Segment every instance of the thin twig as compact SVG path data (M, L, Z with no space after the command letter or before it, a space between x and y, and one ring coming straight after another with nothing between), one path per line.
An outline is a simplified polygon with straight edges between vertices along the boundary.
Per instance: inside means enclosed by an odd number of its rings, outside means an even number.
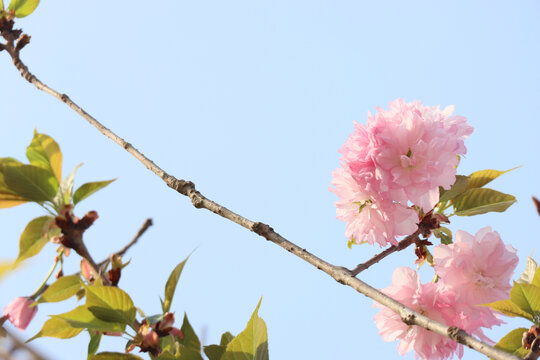
M36 360L47 360L47 358L40 354L30 346L22 341L8 330L4 328L5 334L8 339L13 343L12 350L8 353L12 354L17 351L21 350L28 353ZM19 357L6 358L9 359L15 359ZM0 354L5 355L6 354Z
M389 248L378 254L377 254L367 261L363 263L356 266L351 272L352 276L357 276L361 272L365 270L371 266L377 263L392 253L400 251L408 247L418 239L418 235L421 230L417 230L416 232L408 236L404 239L399 242L398 245Z
M148 218L143 224L134 237L131 241L120 250L113 254L116 254L120 256L123 256L132 246L136 244L139 239L146 231L149 227L153 225L152 219ZM110 261L109 257L98 264L99 268L103 269L107 267Z
M409 325L417 325L440 335L447 337L476 350L494 359L501 360L516 360L520 358L489 345L467 334L464 330L442 324L410 309L353 276L350 270L330 264L282 237L269 226L259 222L254 222L205 197L195 189L195 185L190 181L175 178L167 173L130 144L97 121L83 109L71 100L66 94L62 94L49 87L36 78L21 61L17 53L15 58L10 51L14 64L24 78L39 89L44 91L62 101L90 123L106 136L130 153L151 171L158 176L170 187L183 195L188 196L196 208L205 208L252 231L285 249L333 277L337 282L349 286L368 297L389 308L401 316L402 321Z

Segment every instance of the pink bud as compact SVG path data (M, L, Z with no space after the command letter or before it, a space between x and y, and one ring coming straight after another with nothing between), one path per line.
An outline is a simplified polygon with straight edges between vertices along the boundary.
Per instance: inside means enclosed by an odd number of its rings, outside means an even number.
M37 306L31 307L34 302L34 300L28 297L17 297L8 305L4 308L3 313L14 326L21 330L25 330L35 315L37 311Z

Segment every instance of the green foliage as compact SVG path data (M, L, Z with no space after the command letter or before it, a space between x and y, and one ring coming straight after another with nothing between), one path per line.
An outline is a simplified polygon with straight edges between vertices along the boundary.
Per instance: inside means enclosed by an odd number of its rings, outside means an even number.
M495 346L497 348L522 358L529 352L522 347L522 339L523 333L529 330L525 328L519 328L513 330L503 337Z
M52 337L64 339L71 338L77 335L84 330L79 327L74 327L67 321L54 315L51 319L47 320L40 331L34 336L28 340L28 342L40 337Z
M0 261L0 280L16 267L16 265L14 262L5 260L1 260L3 261Z
M82 285L79 275L73 275L69 276L65 276L61 277L48 287L46 291L40 297L37 302L39 303L48 302L57 302L65 300L77 294L77 292L81 289Z
M474 172L468 176L468 189L473 188L478 188L482 187L498 177L506 173L521 167L519 166L505 171L501 171L489 169Z
M204 352L208 358L210 360L220 360L221 358L225 352L226 348L225 346L215 345L204 346Z
M464 192L467 188L468 182L468 177L461 175L456 175L456 181L449 190L445 190L441 187L439 188L440 196L439 202L445 202L453 199L457 196Z
M136 309L129 295L122 290L116 287L106 286L86 286L86 306L91 313L97 318L104 321L126 325L134 322L136 314Z
M15 16L19 18L25 17L31 14L37 7L39 3L39 0L11 0L11 1L8 7L9 10L14 10L15 12Z
M88 359L95 355L99 347L102 336L102 333L93 331L88 333L90 333L90 340L88 346L88 355L87 357Z
M90 311L86 305L82 305L68 312L53 316L53 318L59 318L66 321L72 328L88 329L107 332L124 332L125 328L125 324L116 322L105 321L98 318Z
M53 198L53 203L56 209L61 209L65 205L70 204L72 200L73 185L76 172L82 164L78 164L75 168L60 184L60 185L54 199Z
M138 356L131 354L124 353L110 352L102 352L90 357L89 356L89 360L142 360L142 358Z
M30 164L39 167L46 169L54 175L59 183L62 181L62 154L58 145L52 138L47 135L38 133L36 130L31 143L27 148L26 154Z
M486 304L483 305L489 307L492 309L500 312L507 316L516 317L521 317L533 321L533 316L527 312L523 310L516 304L509 299L504 299L506 300L502 300Z
M226 351L221 358L221 360L269 360L268 347L267 328L263 319L258 316L258 312L262 299L261 298L246 327L240 334L229 342L226 348Z
M29 222L21 235L19 242L19 254L17 260L19 262L35 255L40 252L43 247L49 240L48 233L50 225L54 222L54 218L50 216L44 216L33 219Z
M525 269L517 281L519 283L527 283L529 284L533 283L534 277L538 266L534 259L530 256L527 258L526 267ZM539 286L539 283L534 285Z
M165 289L164 301L162 301L162 307L163 313L169 312L171 305L172 301L176 288L178 281L183 270L184 266L189 258L189 254L188 257L176 266L171 273L168 279L166 284Z
M481 188L471 188L466 191L454 199L454 204L455 214L461 216L469 216L483 214L489 212L503 212L511 205L516 202L516 198L514 196L502 193L491 189Z
M185 313L181 330L184 336L184 338L182 342L181 355L180 359L184 360L203 360L202 356L200 355L201 345L200 341L189 322L186 314Z
M77 189L73 195L73 204L75 205L89 196L110 184L117 179L111 179L111 180L86 183L82 185Z
M5 183L14 194L18 196L34 202L41 203L48 201L52 202L58 190L59 185L57 180L51 172L43 168L31 165L19 165L17 166L4 166L3 171L4 179Z
M517 305L524 311L531 315L535 323L538 324L540 319L540 288L536 286L529 284L523 284L515 283L510 292L510 299L513 303Z

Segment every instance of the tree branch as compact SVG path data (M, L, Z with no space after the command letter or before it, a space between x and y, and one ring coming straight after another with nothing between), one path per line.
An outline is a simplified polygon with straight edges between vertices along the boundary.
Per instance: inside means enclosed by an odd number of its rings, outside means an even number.
M330 264L284 238L267 225L259 222L254 222L207 198L197 191L193 182L175 178L167 173L130 144L107 128L70 99L66 94L62 94L49 87L36 78L21 61L17 53L9 52L12 57L14 64L24 78L38 88L62 101L106 136L130 153L151 171L162 179L167 185L181 194L189 197L196 208L205 208L254 232L268 240L278 245L331 276L339 283L349 286L368 297L396 312L407 325L417 325L435 333L452 339L496 360L518 360L518 357L495 348L467 334L464 330L444 325L406 307L355 277L350 270Z

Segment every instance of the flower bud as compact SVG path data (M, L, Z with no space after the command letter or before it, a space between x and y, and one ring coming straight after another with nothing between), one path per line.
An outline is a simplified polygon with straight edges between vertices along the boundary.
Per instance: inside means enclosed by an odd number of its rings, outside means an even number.
M522 345L524 349L529 350L533 341L537 338L536 337L533 333L529 332L531 331L527 331L523 333L522 341Z
M3 309L3 313L12 324L16 327L21 330L25 330L35 315L37 311L37 306L31 307L32 304L34 304L34 300L28 297L17 297L8 305Z

